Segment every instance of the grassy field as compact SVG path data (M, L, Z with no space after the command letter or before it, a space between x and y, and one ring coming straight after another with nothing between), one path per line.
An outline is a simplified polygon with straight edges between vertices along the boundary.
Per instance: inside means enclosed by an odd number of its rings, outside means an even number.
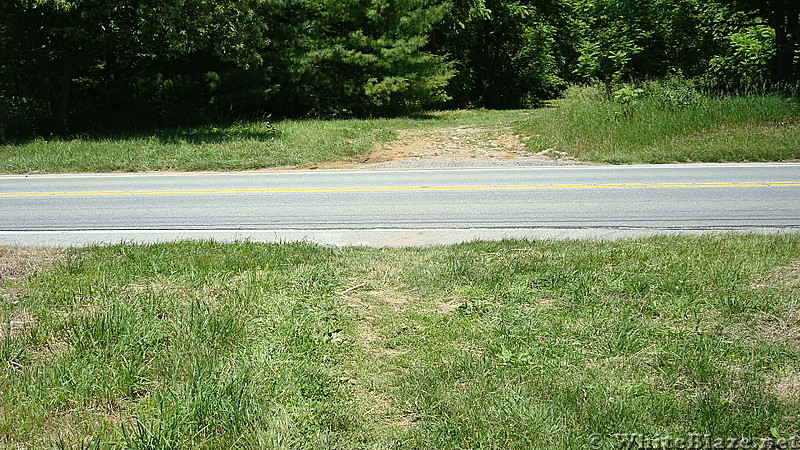
M800 159L800 103L777 96L706 97L684 89L666 89L662 87L617 98L595 87L571 88L564 99L552 102L549 107L522 111L447 111L393 119L347 120L299 120L270 123L251 122L219 127L204 127L109 135L43 139L0 144L0 173L97 172L176 170L180 171L257 169L281 166L309 167L322 162L352 157L366 153L376 144L394 140L398 130L424 130L435 126L441 135L443 127L469 127L491 131L508 127L527 138L527 148L533 152L552 150L547 154L587 161L611 163L709 161L775 161Z
M336 121L307 120L303 121L286 121L275 124L264 122L251 122L222 127L204 127L92 137L86 136L69 139L39 139L0 146L0 172L18 173L35 172L125 172L167 170L191 171L212 170L246 170L288 165L297 165L347 157L367 152L375 141L391 139L393 135L385 121L340 120Z
M556 101L551 108L533 110L530 117L518 125L519 131L531 137L527 145L533 152L551 149L566 152L568 156L581 160L615 164L636 163L705 162L776 161L800 159L800 102L777 96L708 97L686 88L667 89L662 84L637 90L629 88L616 96L596 87L576 87L569 90L563 100Z
M800 431L800 236L733 236L647 239L610 242L526 242L474 243L427 249L336 249L308 245L181 243L147 246L118 246L63 251L0 249L0 392L0 446L16 447L245 448L592 448L596 440L610 449L621 441L613 433L684 436L694 432L719 437L787 438Z
M395 140L396 130L424 128L431 126L472 126L492 129L510 124L525 117L525 111L455 111L392 119L306 120L289 120L272 123L262 122L248 122L222 127L201 127L131 133L122 135L82 136L71 138L40 139L0 144L0 173L101 172L126 172L172 170L183 171L259 169L282 166L312 166L317 163L361 155L372 149L375 144Z

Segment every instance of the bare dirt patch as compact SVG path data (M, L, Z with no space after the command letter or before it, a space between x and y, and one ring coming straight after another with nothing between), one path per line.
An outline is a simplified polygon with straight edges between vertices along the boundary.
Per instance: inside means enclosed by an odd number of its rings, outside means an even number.
M363 316L356 329L355 340L366 350L375 355L392 357L406 354L408 349L393 348L382 345L383 338L379 330L373 327L373 322L376 318L375 314L381 315L401 313L406 310L407 306L419 300L411 294L392 290L370 290L359 293L358 299L353 296L344 296L345 300L352 306L364 307L367 311L371 311L370 315Z
M110 426L117 427L122 423L131 421L131 417L119 411L116 407L109 405L99 405L95 407L90 407L82 411L71 410L67 411L57 409L48 414L44 431L41 435L34 436L30 447L15 447L18 448L63 448L65 442L92 442L92 430L101 430Z
M392 348L382 345L383 338L378 330L374 329L370 323L373 319L371 318L359 324L356 331L355 341L362 346L365 350L374 355L380 356L399 356L407 353L410 350L398 348Z
M16 281L29 275L35 272L39 267L50 264L62 253L57 250L48 248L22 247L0 247L0 283L6 283Z
M800 351L800 311L796 302L788 305L781 313L777 314L762 313L754 317L753 336L761 340L784 345L796 351ZM800 289L800 260L793 260L787 265L778 267L771 271L761 278L751 284L751 289L760 289L773 288L795 290Z
M778 268L774 273L774 279L779 283L791 288L800 288L800 260L793 260L789 265Z
M52 264L62 253L58 250L47 248L21 247L0 247L0 301L14 301L18 294L18 289L12 285L17 284L36 272L40 268Z
M437 309L439 312L447 314L452 312L462 306L464 302L460 300L455 299L450 301L438 304Z
M398 139L390 144L377 148L368 154L364 163L443 156L465 158L491 158L508 159L531 155L525 150L524 137L516 134L509 128L504 128L492 130L466 126L461 127L437 128L418 130L398 130Z
M359 326L357 332L356 341L360 344L367 348L372 348L374 343L381 340L381 338L378 332L372 328L369 324L365 323Z
M800 326L795 318L789 317L780 317L773 315L764 314L756 317L754 329L756 337L766 341L784 345L795 350L800 351Z
M404 370L392 362L392 358L405 354L409 350L388 348L381 345L382 338L378 330L374 329L371 322L375 317L367 317L359 323L356 332L355 340L361 346L368 356L370 372L352 376L354 389L367 409L366 414L375 416L384 424L396 429L406 431L416 425L418 418L408 412L401 409L392 398L387 397L388 384Z
M751 284L751 287L755 289L760 289L770 287L777 287L800 288L800 260L793 260L787 265L778 267L773 270L764 277Z
M372 151L362 156L341 161L334 161L316 165L312 168L330 169L343 168L390 168L422 165L427 166L515 165L552 165L575 164L579 162L564 158L561 154L544 152L536 154L527 151L525 144L527 137L515 133L510 127L492 128L483 128L471 126L457 126L455 127L438 127L396 131L398 138L390 143L378 143Z
M416 425L418 418L408 412L402 410L396 406L394 401L388 398L384 395L372 389L367 388L356 382L355 389L361 398L363 403L367 406L366 415L375 415L380 418L382 423L391 427L405 431Z
M7 302L15 305L19 294L19 285L24 279L33 274L42 267L52 264L62 253L54 249L42 248L14 247L0 247L0 304ZM0 340L21 336L27 333L32 328L36 321L35 317L28 311L24 309L19 309L11 312L6 321L0 322Z
M404 355L410 352L408 349L382 347L376 350L376 351L381 354L386 356L393 357Z
M800 372L795 372L779 379L772 385L772 393L780 400L785 403L793 405L800 404Z
M391 290L379 290L375 291L372 291L365 293L373 297L377 300L387 305L396 311L401 311L405 310L407 306L417 300L415 297L407 293Z
M403 430L408 430L417 425L419 418L409 412L404 412L392 422L397 427Z

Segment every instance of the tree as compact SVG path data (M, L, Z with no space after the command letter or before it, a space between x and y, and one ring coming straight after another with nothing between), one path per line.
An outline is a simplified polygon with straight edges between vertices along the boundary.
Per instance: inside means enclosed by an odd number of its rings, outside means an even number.
M796 0L721 0L723 4L729 5L748 13L753 17L763 18L768 26L774 30L775 50L773 61L773 77L776 81L785 82L794 82L800 80L800 41L800 3Z
M282 94L287 94L306 110L325 115L387 113L405 112L418 109L446 99L444 88L452 74L449 64L444 57L425 51L431 27L443 17L445 9L426 0L307 0L297 49L291 65L291 75Z
M679 72L689 76L706 75L725 83L756 83L767 76L764 71L771 72L773 80L790 82L798 80L798 68L800 64L796 56L800 50L798 22L800 3L796 0L722 0L712 1L690 0L578 0L585 25L585 38L579 46L580 55L576 73L584 79L615 80L630 78L660 77L672 72ZM764 65L766 58L772 61L771 68ZM766 33L763 26L769 26L774 32Z
M244 66L260 64L259 49L266 44L264 24L255 13L268 2L264 0L237 0L219 3L208 0L125 0L110 2L95 0L5 0L0 6L0 67L5 89L30 98L40 99L49 114L65 127L72 109L74 81L79 78L87 84L105 84L121 76L129 75L155 61L168 61L188 54L205 51L220 59Z
M670 18L668 2L655 0L582 0L579 7L580 13L584 20L584 38L578 47L580 54L575 72L585 80L619 81L623 79L638 77L659 76L666 74L676 61L668 57L673 43L668 41Z
M449 86L456 106L479 106L497 108L515 108L534 105L558 92L563 83L559 75L559 57L564 58L563 47L559 47L557 42L568 43L571 29L565 25L570 18L569 4L563 1L453 0L450 13L437 28L432 45L433 51L449 55L454 61L456 74Z

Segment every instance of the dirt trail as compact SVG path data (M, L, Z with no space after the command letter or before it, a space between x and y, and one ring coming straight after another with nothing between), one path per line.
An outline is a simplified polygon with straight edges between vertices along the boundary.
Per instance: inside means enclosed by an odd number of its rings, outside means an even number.
M413 129L396 131L398 138L392 142L376 144L373 150L366 154L358 157L340 161L333 161L315 165L310 168L330 169L355 168L375 169L380 168L476 167L497 166L544 165L561 165L584 164L564 157L562 153L546 150L539 153L532 153L527 150L525 144L526 137L516 134L510 127L494 128L483 128L471 126L457 126Z

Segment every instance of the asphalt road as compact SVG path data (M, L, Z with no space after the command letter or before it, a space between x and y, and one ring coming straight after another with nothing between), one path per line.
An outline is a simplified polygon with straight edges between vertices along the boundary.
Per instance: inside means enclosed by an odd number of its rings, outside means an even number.
M0 245L81 245L127 241L152 242L189 238L282 241L303 239L333 245L421 245L509 237L526 238L620 237L659 234L724 232L729 231L764 232L800 231L800 163L773 164L710 164L537 167L490 169L382 171L309 171L295 172L114 174L92 175L0 175Z

